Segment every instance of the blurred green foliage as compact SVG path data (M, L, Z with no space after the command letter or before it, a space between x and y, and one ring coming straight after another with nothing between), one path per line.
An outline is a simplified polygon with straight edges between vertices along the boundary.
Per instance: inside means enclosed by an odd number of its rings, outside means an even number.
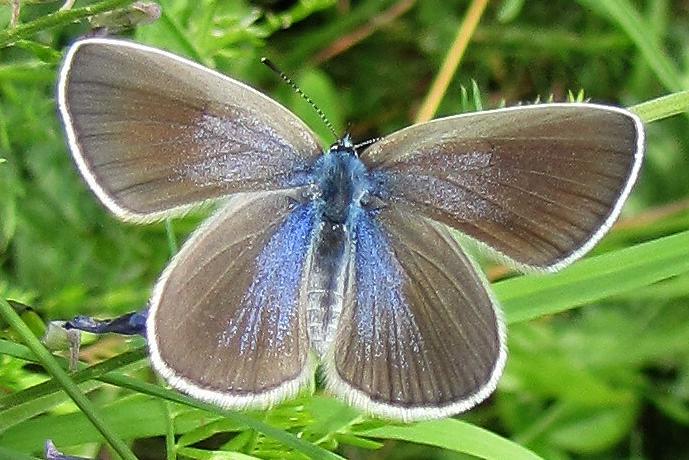
M494 398L461 418L517 442L512 444L470 424L452 420L401 427L368 420L326 396L304 397L251 418L296 435L307 442L352 458L457 459L488 452L472 444L484 443L496 458L535 458L519 445L547 459L689 459L689 269L680 258L659 261L668 270L655 285L622 270L619 289L604 290L605 272L616 270L621 258L603 256L590 266L591 287L606 295L577 298L576 268L557 275L564 286L553 301L563 313L553 315L528 295L536 309L525 322L510 299L531 277L498 284L510 324L508 366ZM55 70L65 46L90 29L85 14L55 16L59 3L22 1L20 24L40 24L12 40L9 3L0 5L0 39L14 44L0 49L0 265L0 296L29 304L45 321L85 314L109 317L145 306L152 285L171 254L164 223L142 226L125 225L106 213L81 180L67 152L54 104ZM264 90L299 114L328 142L333 139L310 107L258 61L267 55L296 80L342 132L348 126L357 141L379 136L408 125L444 58L469 2L462 0L387 1L286 0L162 0L162 18L124 33L138 41L182 54ZM541 99L565 100L570 92L596 101L629 106L689 87L689 5L668 0L504 0L490 3L437 115ZM210 458L212 453L235 451L219 458L304 458L261 428L184 405L162 402L157 398L88 379L84 388L124 439L136 440L135 451L143 458L162 458L166 435L174 428L179 458ZM688 254L687 239L658 240L689 229L689 117L682 115L648 124L648 152L640 179L624 210L624 221L593 252L603 254L657 239L659 250ZM95 455L100 447L98 434L60 391L30 389L47 376L22 359L16 336L0 322L0 375L0 432L0 448L37 456L46 437L80 455ZM103 340L92 345L89 357L98 360L124 351L123 341ZM172 224L180 241L209 213L208 207ZM153 379L141 362L117 368L137 381ZM386 10L402 6L405 13L384 22ZM77 2L75 8L107 2Z

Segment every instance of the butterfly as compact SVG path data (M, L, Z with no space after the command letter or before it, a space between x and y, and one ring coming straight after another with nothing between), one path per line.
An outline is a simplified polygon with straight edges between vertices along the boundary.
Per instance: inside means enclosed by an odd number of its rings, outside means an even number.
M227 408L268 408L312 386L316 369L321 369L326 390L367 413L384 418L407 421L451 416L474 406L493 393L506 362L505 327L501 311L482 273L455 240L452 228L485 245L518 268L553 272L572 263L595 245L614 222L637 177L644 150L644 127L637 115L619 108L586 103L540 104L451 116L407 127L360 149L347 134L323 150L316 135L288 109L247 85L168 52L122 40L93 38L75 42L67 53L59 75L58 103L72 155L83 178L104 205L122 220L146 223L182 213L201 202L228 197L227 202L195 231L160 276L150 299L146 330L152 366L172 386L196 398Z

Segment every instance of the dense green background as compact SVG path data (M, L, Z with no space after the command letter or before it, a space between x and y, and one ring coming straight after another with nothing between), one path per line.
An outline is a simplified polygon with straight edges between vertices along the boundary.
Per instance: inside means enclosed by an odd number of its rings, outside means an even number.
M174 392L144 384L155 380L139 353L118 355L142 344L109 337L85 347L83 358L88 364L115 357L90 373L82 385L107 423L144 458L164 458L165 443L172 444L175 430L179 457L206 459L215 451L236 451L217 458L326 456L328 449L349 458L472 458L469 454L494 458L689 459L689 119L685 113L668 119L668 114L688 107L689 75L689 3L681 1L657 0L508 0L490 2L439 109L438 116L476 108L478 95L471 89L476 81L484 108L548 98L563 100L580 90L593 101L629 106L674 93L672 102L638 108L646 120L665 118L648 125L648 152L639 181L624 210L621 224L583 261L557 275L516 277L494 284L508 320L510 357L496 395L462 418L402 427L368 420L326 396L304 397L267 413L228 415L199 404L192 408ZM30 26L0 33L0 55L0 159L0 259L0 297L32 305L34 312L18 310L37 332L45 319L69 318L78 313L108 317L142 307L172 251L164 223L138 227L118 222L104 210L79 177L68 156L56 114L53 93L55 70L65 46L89 29L83 9L55 15L58 2L23 2L21 22ZM348 126L359 141L409 125L437 73L470 3L458 0L398 1L202 1L164 0L162 19L129 32L136 40L182 54L261 88L296 111L330 142L329 135L310 108L258 61L267 55L293 76L341 131ZM38 455L46 437L67 451L93 457L103 445L100 435L54 383L30 388L48 378L41 368L19 358L34 360L15 330L0 321L0 458ZM172 223L172 234L181 240L209 213L208 208ZM8 24L11 8L1 5L0 28ZM92 378L116 368L119 373L102 376L111 386ZM350 45L324 61L324 52ZM112 0L92 5L132 3ZM488 263L489 273L501 273Z

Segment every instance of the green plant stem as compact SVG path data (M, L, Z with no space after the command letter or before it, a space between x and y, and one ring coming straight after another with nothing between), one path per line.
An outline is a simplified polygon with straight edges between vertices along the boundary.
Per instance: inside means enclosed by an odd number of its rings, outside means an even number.
M629 107L629 109L641 117L643 121L647 123L672 116L689 111L689 89L657 98Z
M343 459L340 456L323 448L298 437L291 433L272 426L243 413L223 409L211 404L198 401L172 390L153 384L140 381L111 370L108 374L95 376L99 381L172 402L203 410L223 416L235 422L239 425L244 425L273 439L313 459ZM29 355L24 346L0 339L0 346L5 354L33 362L40 362L34 357ZM144 348L133 350L131 353L140 353Z
M312 459L342 459L342 457L321 447L302 439L287 431L281 430L241 412L227 410L212 404L195 400L173 390L168 390L160 386L131 379L125 379L111 374L110 378L113 384L117 381L118 386L145 394L217 414L225 417L240 425L244 425L254 430L274 439L287 446L306 455Z
M176 460L177 457L175 441L175 437L174 420L172 416L170 408L170 403L162 399L161 404L166 416L166 429L165 436L166 456L166 460Z
M415 118L416 123L426 122L431 120L436 112L441 102L460 63L465 51L482 16L488 3L488 0L472 0L461 23L454 41L451 46L440 69L433 82Z
M146 346L141 347L121 354L107 360L89 367L84 367L80 370L70 375L71 380L77 385L88 380L96 379L113 370L118 369L142 360L148 358L148 351ZM55 380L48 380L48 381L38 384L24 390L16 392L0 398L0 415L2 410L21 404L29 400L34 400L61 389ZM11 350L12 344L10 342L0 339L0 353L8 354L23 359L32 359L32 357L23 356L14 352L21 352L20 349ZM4 426L0 420L0 432ZM61 358L57 358L59 363L63 361Z
M28 327L14 311L6 300L0 298L0 314L3 318L18 334L48 372L62 387L65 391L117 453L125 460L136 460L135 456L124 441L118 437L116 433L110 427L98 414L96 409L91 402L79 389L64 370L60 366L54 358L33 334Z
M7 46L20 39L27 38L33 34L43 30L61 25L65 25L97 14L111 10L133 3L133 0L106 0L98 4L76 9L66 10L61 10L51 14L43 16L35 20L4 31L0 31L0 48Z

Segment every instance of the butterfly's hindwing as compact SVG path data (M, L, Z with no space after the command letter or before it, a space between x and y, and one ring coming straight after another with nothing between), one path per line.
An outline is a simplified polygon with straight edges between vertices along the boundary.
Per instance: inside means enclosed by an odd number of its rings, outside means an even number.
M153 365L172 385L201 399L229 407L266 407L294 394L311 381L314 366L309 357L310 348L302 281L316 223L314 205L293 200L290 193L271 192L238 196L214 216L191 237L171 263L154 290L147 327Z
M325 360L327 387L354 405L378 416L408 420L441 417L466 410L484 399L495 387L505 361L504 328L498 307L488 292L484 280L444 227L427 219L391 209L385 209L376 214L362 213L353 226L354 251L344 292L344 304L336 334Z

